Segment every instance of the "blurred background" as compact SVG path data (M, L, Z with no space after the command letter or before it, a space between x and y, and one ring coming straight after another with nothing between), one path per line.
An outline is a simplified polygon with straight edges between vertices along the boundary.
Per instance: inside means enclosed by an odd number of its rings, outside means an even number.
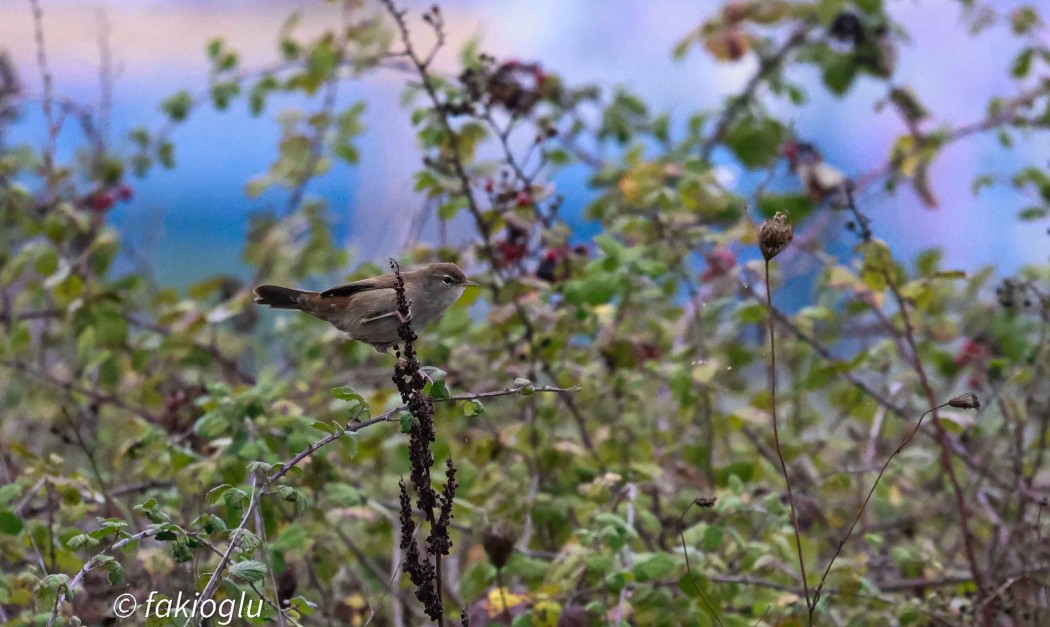
M158 104L181 88L199 94L208 81L207 41L222 35L241 56L241 68L263 67L278 60L277 33L290 12L302 11L299 33L309 34L334 20L336 9L322 1L40 0L48 59L56 95L85 103L112 101L107 133L118 150L133 127L160 129L167 121ZM681 0L584 2L577 0L442 1L450 42L438 64L449 73L457 69L456 51L473 38L492 56L538 62L571 84L622 85L643 95L655 108L671 112L680 126L693 111L716 107L728 95L738 92L755 69L753 54L732 64L716 64L709 55L693 52L680 61L672 58L672 46L722 4ZM312 110L318 103L284 96L272 100L259 118L251 116L242 98L223 113L202 105L173 133L177 165L173 170L153 169L146 179L132 179L132 200L116 205L109 218L133 246L132 255L151 264L161 284L181 286L219 272L241 273L240 257L249 213L283 205L279 191L252 198L244 192L247 183L268 168L281 133L277 113L286 106ZM909 188L890 196L876 186L863 195L864 208L874 219L873 229L906 259L933 245L945 249L945 267L970 270L993 261L1004 276L1026 263L1047 260L1047 224L1016 220L1017 212L1031 201L1005 184L972 193L971 184L977 175L1008 176L1020 162L1050 163L1050 139L1036 135L1005 150L991 132L950 146L936 161L930 175L940 208L927 210ZM412 173L420 167L416 138L400 98L408 76L389 69L351 84L339 94L340 102L366 101L360 165L352 169L340 163L310 184L306 194L325 197L337 219L337 229L356 262L386 258L404 247L411 217L423 201L412 189ZM961 3L950 0L888 3L911 37L898 51L900 84L920 87L936 125L955 126L982 119L989 96L1011 97L1021 91L1006 67L1022 46L1003 23L970 38L959 21L974 22ZM872 110L886 91L869 78L861 77L843 100L820 89L817 71L804 68L794 77L809 90L810 103L786 114L800 137L815 143L829 162L854 177L887 162L893 139L906 131L896 114ZM0 4L0 41L12 57L27 92L39 95L41 86L30 2L9 0ZM580 215L590 196L584 167L567 169L553 182L566 201L562 212L585 241L590 230ZM40 110L27 109L6 141L39 143L45 132ZM770 188L797 191L798 182L782 163ZM721 174L744 190L756 184L728 166ZM72 130L59 138L59 155L69 155L79 139ZM106 74L112 76L112 94L100 88ZM404 2L416 14L428 3ZM1002 12L1020 3L1003 1Z

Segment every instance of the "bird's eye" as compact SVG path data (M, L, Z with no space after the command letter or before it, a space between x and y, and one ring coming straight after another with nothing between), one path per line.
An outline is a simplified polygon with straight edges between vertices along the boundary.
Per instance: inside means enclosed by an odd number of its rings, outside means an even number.
M443 279L443 283L447 285L451 284L452 282L452 278L448 276L445 276Z

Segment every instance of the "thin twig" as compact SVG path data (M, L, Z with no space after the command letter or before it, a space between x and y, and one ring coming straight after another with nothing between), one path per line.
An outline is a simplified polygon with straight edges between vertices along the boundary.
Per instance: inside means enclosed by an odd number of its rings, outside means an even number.
M378 416L362 421L349 423L344 430L333 433L311 444L305 449L286 462L272 475L267 478L265 485L270 485L282 477L301 461L332 442L348 434L353 434L373 425L385 422L391 422L403 411L407 409L407 405L401 405ZM452 402L482 399L519 394L526 390L525 385L502 390L452 395L448 399L432 398L436 402ZM548 386L542 386L531 389L533 393L565 393L578 391L581 387L563 388Z
M51 616L47 624L48 627L52 627L57 619L59 607L62 601L68 597L71 602L76 587L88 572L92 570L101 563L100 556L120 548L128 544L156 534L160 530L156 528L150 528L117 541L100 553L89 559L69 583L64 590L59 592L55 602Z
M685 562L689 578L700 598L717 623L722 627L725 627L719 615L708 600L699 586L693 574L689 559L689 553L684 534L684 517L693 505L699 505L698 500L694 499L683 511L679 519L679 528Z
M880 470L857 514L844 537L840 540L834 554L829 561L825 570L814 592L812 605L815 607L820 598L824 585L832 567L867 507L879 483L893 459L908 445L920 428L926 415L932 412L936 408L932 408L924 412L906 437L887 459ZM938 408L947 406L948 402L938 406Z

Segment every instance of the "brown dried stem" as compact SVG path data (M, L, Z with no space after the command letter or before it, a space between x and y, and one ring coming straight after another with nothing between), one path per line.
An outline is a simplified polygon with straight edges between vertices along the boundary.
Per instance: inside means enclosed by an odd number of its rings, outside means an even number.
M776 362L774 321L769 274L769 259L765 260L765 280L766 286L771 354L769 374L771 399L771 409L774 433L774 441L777 455L786 486L794 532L800 572L806 604L811 624L814 604L811 600L801 544L801 535L794 501L792 484L783 454L779 436L779 430L776 406Z

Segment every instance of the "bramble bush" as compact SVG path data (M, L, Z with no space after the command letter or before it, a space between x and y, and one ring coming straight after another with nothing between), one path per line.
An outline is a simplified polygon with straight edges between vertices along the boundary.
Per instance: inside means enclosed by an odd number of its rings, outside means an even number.
M758 60L743 90L712 111L658 113L629 90L566 83L552 66L486 55L480 42L448 41L440 7L407 14L392 0L344 3L341 20L313 37L299 35L294 15L278 33L274 64L249 70L221 38L210 43L211 83L198 94L179 91L160 105L170 122L111 143L98 127L104 111L62 98L46 68L46 12L33 0L40 67L18 69L0 55L0 619L11 624L104 624L118 594L262 599L261 621L280 624L661 625L1037 625L1048 621L1050 551L1041 530L1050 487L1046 458L1050 431L1050 267L1043 263L1004 277L994 266L967 273L943 265L938 232L914 260L898 257L866 216L865 197L913 189L917 212L937 203L929 166L956 143L994 132L1008 146L1050 126L1050 53L1041 16L1027 5L999 14L998 3L959 2L965 28L1006 26L1025 44L1010 67L1017 93L989 98L986 117L951 128L923 103L923 86L898 84L895 53L908 37L882 0L732 0L676 43L674 55L709 54L723 63ZM395 357L377 354L309 316L256 311L250 289L258 283L330 284L389 271L385 262L351 264L331 234L331 210L309 187L338 160L356 164L365 102L341 105L336 90L379 73L401 77L422 160L413 182L425 214L459 236L415 244L401 253L401 265L454 260L481 284ZM249 196L284 188L288 205L252 217L243 256L251 277L217 276L180 291L154 283L147 270L113 271L123 243L106 216L151 169L179 167L172 131L198 108L246 100L254 115L271 115L272 95L305 95L316 109L279 111L283 131L270 169L246 184ZM779 111L811 102L798 80L801 72L819 73L822 88L840 97L861 81L879 86L904 130L883 162L847 177L818 153L821 137L799 137ZM1033 161L1006 177L981 176L974 188L1008 185L1035 199L1016 219L1045 230L1050 197L1048 164ZM3 139L29 107L42 107L47 133L38 146ZM588 172L589 205L566 208L555 182L565 172ZM67 161L55 155L58 134L79 134L83 148ZM755 185L727 184L717 164L738 166ZM37 70L44 76L42 93L25 90L19 77ZM458 70L439 70L435 58L458 47ZM593 240L573 235L582 218L598 225ZM835 241L850 243L841 256L826 252Z

